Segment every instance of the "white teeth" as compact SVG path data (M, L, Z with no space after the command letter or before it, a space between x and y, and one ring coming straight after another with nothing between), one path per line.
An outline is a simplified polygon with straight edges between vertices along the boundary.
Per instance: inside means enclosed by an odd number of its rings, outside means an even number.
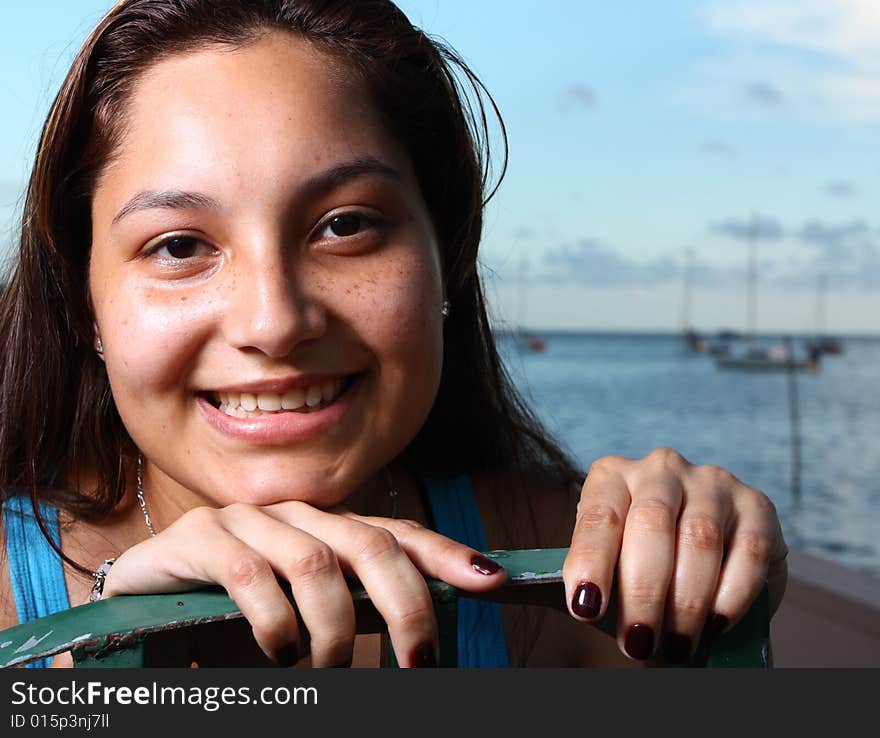
M306 392L306 405L309 407L314 407L321 403L322 397L322 390L320 385L313 385L308 388Z
M282 401L280 396L276 394L264 393L260 393L257 398L257 404L260 410L265 411L277 411L282 409Z
M305 402L305 391L300 388L293 388L284 394L281 398L281 407L285 410L292 410L301 407Z
M344 386L344 379L326 381L319 385L313 385L307 388L292 388L282 395L274 393L234 393L220 392L216 393L220 411L233 417L242 418L259 417L265 413L273 413L285 410L308 412L323 404L329 404L339 395Z

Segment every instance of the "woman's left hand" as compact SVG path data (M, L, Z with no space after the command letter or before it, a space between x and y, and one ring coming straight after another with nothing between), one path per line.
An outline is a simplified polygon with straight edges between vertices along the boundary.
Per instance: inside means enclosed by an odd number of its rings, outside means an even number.
M730 473L716 466L694 466L673 450L663 448L638 461L610 456L594 461L583 487L571 547L563 568L568 606L575 619L594 621L604 616L616 570L619 612L616 632L620 649L632 659L646 659L659 651L670 662L683 662L693 653L702 635L712 639L742 619L766 582L769 588L771 615L780 604L787 580L786 547L774 505L766 495L741 483Z

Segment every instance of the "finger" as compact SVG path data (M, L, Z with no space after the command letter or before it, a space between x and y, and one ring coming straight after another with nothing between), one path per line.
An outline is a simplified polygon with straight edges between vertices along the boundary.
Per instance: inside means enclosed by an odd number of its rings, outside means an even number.
M336 552L340 563L355 574L369 594L372 602L387 624L391 640L400 665L405 667L420 666L434 666L438 663L439 639L433 603L425 580L401 548L393 534L386 529L317 509L305 504L284 504L275 506L273 513L288 517L300 527L326 543Z
M597 462L591 467L583 488L570 547L563 566L566 600L572 615L579 620L592 621L602 617L606 611L622 541L624 525L630 506L630 492L622 476L616 470Z
M784 561L787 551L773 504L765 495L742 484L733 499L735 521L731 530L727 556L724 560L709 622L707 635L710 639L716 637L734 625L742 618L767 582L772 563L777 577L780 566L784 572Z
M400 546L419 571L426 575L467 591L487 591L501 586L507 579L507 572L501 565L474 549L424 527L416 521L375 517L360 516L348 511L340 511L345 517L370 525L384 528L394 535Z
M326 543L307 533L265 514L260 507L236 504L224 509L224 525L236 536L250 545L268 561L275 572L288 581L301 619L309 634L309 648L312 666L320 667L349 665L352 660L356 627L354 606L348 586L334 552ZM301 654L304 649L301 640L298 647Z
M105 595L184 591L215 583L223 586L251 625L256 642L267 656L285 665L292 665L295 660L299 629L293 608L283 592L269 563L264 557L226 530L221 523L218 511L207 508L200 508L190 512L162 534L126 551L112 568L105 584Z
M619 564L619 594L618 641L622 652L633 659L644 660L653 654L656 644L656 636L660 633L667 594L673 571L676 525L682 501L683 491L679 478L674 474L661 472L639 480L637 491L633 492L632 500L625 524Z
M683 663L693 653L716 592L723 555L725 531L731 516L732 505L729 493L708 497L704 495L688 495L686 482L685 500L679 517L676 540L674 571L666 601L664 616L664 632L661 649L665 658L672 663Z

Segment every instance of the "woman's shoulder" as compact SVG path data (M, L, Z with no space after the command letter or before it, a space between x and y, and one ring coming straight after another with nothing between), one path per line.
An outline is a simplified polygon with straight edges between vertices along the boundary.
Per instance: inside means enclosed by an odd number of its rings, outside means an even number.
M491 549L556 548L569 546L580 489L575 485L561 480L550 472L538 469L526 472L500 471L483 472L472 475L471 480L480 511L487 542Z
M0 631L18 624L18 616L12 588L6 544L6 537L1 516L0 519Z

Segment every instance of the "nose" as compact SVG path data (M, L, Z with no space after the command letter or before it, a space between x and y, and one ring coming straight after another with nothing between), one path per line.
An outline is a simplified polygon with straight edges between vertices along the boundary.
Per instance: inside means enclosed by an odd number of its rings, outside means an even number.
M301 342L322 336L326 329L326 312L324 306L309 293L307 276L284 256L284 248L274 248L272 254L256 255L236 265L224 322L227 338L231 344L242 350L256 350L274 359L289 356Z

